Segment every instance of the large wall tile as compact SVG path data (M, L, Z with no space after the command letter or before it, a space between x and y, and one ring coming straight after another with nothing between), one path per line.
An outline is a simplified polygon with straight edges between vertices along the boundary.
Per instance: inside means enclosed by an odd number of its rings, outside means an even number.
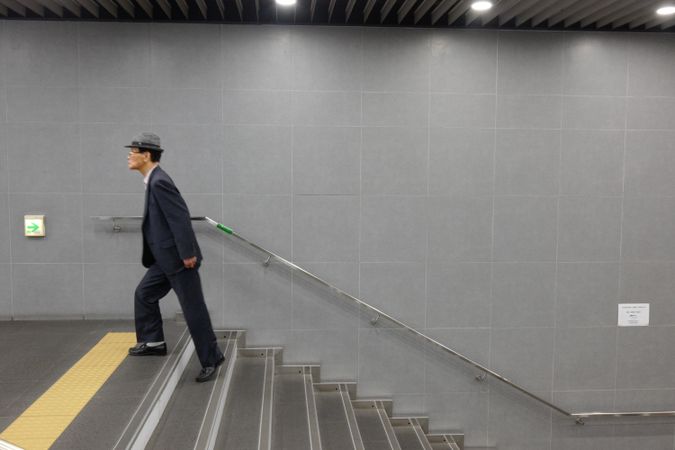
M631 35L629 50L629 69L630 75L629 79L628 96L675 96L675 48L673 36L665 34L653 34L649 33L642 35Z
M293 89L302 90L360 90L362 82L362 57L361 30L353 28L325 27L298 27L291 30L292 77L291 81Z
M519 329L498 329L492 331L491 340L491 369L531 391L540 392L550 391L552 386L555 328L521 328Z
M613 389L615 380L617 356L616 331L615 327L604 327L602 328L584 328L562 329L557 330L554 369L554 389L560 390L575 389Z
M5 143L6 128L4 124L0 124L0 192L9 192L9 184L8 161L8 154L7 149Z
M653 424L624 424L615 426L615 443L613 448L617 450L627 450L639 448L650 449L669 449L675 437L672 424Z
M77 26L75 22L8 21L5 25L3 43L4 59L12 62L6 66L4 78L6 84L24 84L48 86L76 86L78 81L77 74L78 65Z
M360 124L361 118L361 94L357 92L303 92L297 91L292 93L291 106L291 113L292 123L297 126L306 126L310 125L321 126L356 126ZM284 105L284 114L288 114L288 105Z
M425 272L425 267L423 263L362 263L360 267L360 293L363 300L369 304L391 316L416 329L424 328L426 319Z
M618 329L618 335L617 348L621 349L618 356L616 388L621 390L630 389L671 389L675 386L675 382L670 375L674 369L675 359L675 349L672 344L675 334L675 327L623 327Z
M562 94L563 44L563 34L554 32L538 33L534 39L533 34L507 31L500 31L499 36L499 43L498 62L499 66L498 91L501 94Z
M489 263L429 263L427 271L427 327L432 329L450 327L490 327L491 294L490 288L491 274L491 268ZM435 329L429 331L435 333Z
M293 261L312 261L337 262L358 261L359 244L358 240L359 232L359 215L360 201L358 197L352 196L295 196L293 202Z
M361 160L361 129L354 127L294 127L293 132L293 189L295 194L309 194L360 195Z
M81 318L84 312L83 303L83 269L81 264L15 264L13 268L13 280L14 312L15 318Z
M618 261L620 254L622 204L621 198L579 198L569 197L559 199L558 238L558 261Z
M273 330L290 330L292 317L291 277L289 272L282 266L275 264L265 267L260 264L224 264L224 327L238 329Z
M13 229L11 242L13 263L74 263L82 261L83 254L82 243L82 194L12 194L10 198L11 222ZM34 238L24 237L24 216L28 214L45 214L45 222L46 238Z
M627 100L627 129L662 129L671 130L675 129L675 98L669 97L629 97Z
M150 92L152 96L151 109L151 117L153 123L172 125L184 124L188 125L209 124L217 124L222 122L222 112L221 91L217 89L154 89Z
M235 127L226 127L224 131L224 146L222 151L223 165L223 192L227 194L291 194L292 146L292 131L290 127L265 126L237 126Z
M130 144L133 138L141 132L154 130L154 126L141 123L133 124L95 124L81 125L79 145L82 170L82 188L84 193L100 193L104 194L121 193L144 193L143 177L136 171L129 170L127 160L129 149L124 147ZM76 165L72 161L70 166ZM71 166L69 170L75 170ZM141 214L142 210L135 215Z
M617 305L619 297L619 278L621 274L621 269L619 263L559 263L557 270L556 288L557 292L556 307L556 326L561 327L587 327L610 326L616 324L617 316Z
M427 212L424 199L420 197L363 197L362 202L361 235L361 250L360 254L362 262L386 262L397 261L420 262L426 258L427 224Z
M430 126L436 127L457 128L485 128L489 129L494 128L495 124L496 104L496 95L439 94L433 94L430 99Z
M551 448L552 442L551 410L529 398L504 385L492 389L489 395L489 445L496 446L501 450L538 450ZM546 394L542 392L533 392L538 396L546 398Z
M578 96L565 96L563 102L563 128L574 129L604 129L623 130L625 125L626 111L626 99L622 97Z
M408 331L403 329L377 329L368 328L359 330L358 381L359 397L387 397L393 394L424 394L424 356L419 345L409 342Z
M222 58L220 36L221 26L210 24L164 24L156 23L151 26L151 87L181 88L221 88Z
M87 319L108 318L117 318L132 319L134 315L134 296L135 288L143 277L146 270L140 263L116 264L103 263L99 264L84 264L84 314Z
M12 295L11 272L12 268L10 264L0 263L0 320L7 320L12 318ZM6 261L4 257L2 261Z
M465 434L465 446L483 446L487 445L488 427L489 394L477 392L452 392L450 393L438 393L428 394L425 398L425 404L429 417L429 422L431 430L462 430Z
M547 197L496 197L494 208L494 258L498 261L555 261L556 245L556 214L557 202L555 198Z
M222 76L222 84L225 89L291 89L291 41L292 27L262 26L253 27L234 25L221 26L223 63ZM259 66L264 60L264 70Z
M428 140L427 128L399 128L377 127L377 128L363 128L362 167L362 191L364 195L397 194L425 194L427 190Z
M562 96L524 96L500 95L497 99L497 128L546 129L559 129L561 126L562 108Z
M620 34L604 33L577 33L565 35L564 92L568 94L585 94L622 96L626 94L628 73L627 49L629 40L626 36Z
M224 90L222 102L223 110L223 120L226 125L248 124L263 125L282 125L291 124L292 117L289 113L289 108L291 104L291 91L236 91Z
M622 260L627 261L675 261L675 198L625 198L623 209L622 242Z
M675 130L673 131L628 131L626 137L625 178L625 191L627 195L636 196L646 196L659 195L668 196L675 195Z
M103 122L110 123L137 124L150 121L150 113L147 106L151 104L151 90L146 88L82 87L79 91L79 123L98 123Z
M322 330L354 328L358 327L358 321L360 309L358 305L340 295L336 295L330 290L302 274L294 271L293 278L293 329L299 330L304 329ZM344 292L358 298L359 263L336 263L302 262L301 267Z
M74 88L34 86L17 86L8 89L6 95L7 121L11 123L32 123L36 122L55 123L74 123L78 116L78 90Z
M623 188L624 131L607 131L575 130L562 132L560 187L560 194L591 195L621 195Z
M175 126L154 126L154 132L160 136L162 146L165 150L161 160L161 165L170 175L182 193L222 193L222 165L223 153L221 147L223 140L223 128L218 125L193 125Z
M429 96L425 93L421 94L403 93L369 93L367 92L363 94L363 118L362 122L364 126L369 126L424 127L428 125L429 107Z
M496 93L498 32L489 31L459 30L445 30L435 30L431 36L430 90L435 91L464 93Z
M558 193L558 176L560 164L560 132L547 130L498 130L497 135L497 140L495 162L495 193L509 195L554 195Z
M82 22L78 24L79 34L79 80L80 86L133 87L146 87L150 85L150 30L151 24L121 23Z
M10 252L10 240L13 233L11 228L14 224L10 219L9 214L10 210L9 206L9 194L4 193L0 195L0 264L11 263ZM13 230L17 233L23 234L23 223L20 229Z
M650 325L665 325L670 326L675 325L675 305L672 300L672 294L675 290L675 263L624 263L621 268L621 285L618 303L650 303Z
M292 332L292 336L288 346L284 351L284 361L301 364L321 364L321 379L337 381L353 381L357 378L358 344L358 334L354 330L344 329L334 330L317 329L313 330L296 330Z
M492 253L492 236L493 200L489 197L429 197L428 202L428 260L433 261L489 261Z
M401 91L426 92L429 87L429 37L426 30L412 29L380 28L365 28L362 30L363 36L363 50L364 70L363 90L368 91Z
M492 326L508 328L517 327L549 327L554 325L554 321L556 266L552 263L497 263L493 265L492 290Z
M434 195L492 195L494 184L494 168L495 130L476 130L433 128L430 131L429 174L429 194Z
M281 195L277 196L267 195L224 195L223 200L223 218L221 222L249 240L287 259L291 257L292 215L292 201L291 196ZM240 262L251 261L252 255L249 249L236 251L225 249L225 262Z

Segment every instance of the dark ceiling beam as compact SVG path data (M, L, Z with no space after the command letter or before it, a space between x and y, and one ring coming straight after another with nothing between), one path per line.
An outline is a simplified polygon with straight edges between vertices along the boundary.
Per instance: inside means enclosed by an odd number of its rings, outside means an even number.
M186 1L184 0L176 0L176 3L181 11L183 15L186 19L189 18L189 7ZM257 4L257 0L256 1L256 6Z
M644 13L654 5L663 1L661 0L656 1L652 0L653 1L644 1L617 12L608 16L597 22L596 27L602 27L611 24L613 29L628 23Z
M523 0L509 8L504 10L499 16L499 24L500 26L508 22L519 14L525 11L540 0Z
M332 18L333 13L335 8L336 2L336 0L330 0L328 10L328 21L330 22Z
M570 14L567 14L562 18L565 22L565 26L567 27L581 21L586 17L612 4L617 2L619 0L600 0L586 5L586 7L574 11Z
M542 11L547 8L552 4L556 3L558 0L541 0L533 5L532 7L520 13L516 17L516 26L519 26L531 19Z
M348 22L350 18L356 3L356 0L349 0L346 6L345 11L345 22Z
M118 16L118 6L111 0L97 0L98 3L110 14L115 18L119 17Z
M59 17L63 18L63 6L57 3L53 0L37 0L38 3L45 8L49 10Z
M593 5L599 1L590 2L587 0L576 0L575 2L570 4L565 8L557 13L549 17L548 24L551 26L555 25L561 22L564 22L564 26L569 26L565 20L576 13L589 7L589 5Z
M82 7L95 17L99 19L100 13L99 9L100 11L99 5L94 2L91 0L73 0L75 1Z
M458 6L458 5L462 5L463 11L462 14L466 11L466 8L463 8L464 5L468 5L469 1L467 0L443 0L432 10L431 17L431 24L433 25L437 23L443 16L447 14L451 14Z
M7 16L9 13L9 11L7 7L2 4L0 4L0 15Z
M582 19L580 23L581 27L586 27L594 23L597 28L597 22L602 19L623 8L628 7L635 3L635 0L620 0L618 1L606 6L600 10Z
M160 8L169 19L173 18L172 17L172 7L169 1L167 0L156 0L156 1ZM143 8L144 10L145 12L145 8Z
M396 3L397 0L386 0L384 5L383 6L380 11L380 22L383 23L393 8Z
M403 21L412 9L413 7L417 2L417 0L406 0L397 11L397 19L399 24Z
M656 27L661 27L661 29L665 29L671 26L675 25L675 16L661 16L655 15L655 18L645 24L645 28L650 29ZM673 22L672 24L668 25L669 22Z
M72 0L54 0L77 17L81 17L81 7Z
M418 23L421 18L424 17L431 8L436 2L436 0L425 0L415 9L414 16L414 24Z
M562 0L555 3L552 7L548 8L532 18L531 21L532 26L535 27L544 22L548 23L548 19L557 13L561 12L571 5L571 4L576 3L577 0Z
M363 16L363 22L365 23L370 15L375 5L376 1L377 0L367 0L367 1L364 7Z
M18 3L17 1L13 0L0 0L0 5L4 6L10 10L20 15L25 17L26 15L26 8L25 6Z
M482 25L485 25L489 23L500 14L504 11L516 5L521 0L500 0L497 4L493 5L493 6L490 10L481 12L471 10L467 15L468 16L465 24L469 25L479 19L480 19Z
M135 17L135 5L129 0L115 0L119 6L121 6L124 11L133 18Z
M635 17L630 21L629 25L629 29L634 29L646 24L648 22L656 16L655 10L651 12L642 14L641 16Z
M148 17L153 18L154 18L154 11L153 4L149 1L151 0L136 0L140 7L141 7ZM159 1L160 5L161 7L162 2L163 1ZM171 17L170 15L167 17ZM170 12L170 7L169 10Z
M203 18L206 19L208 18L207 6L204 0L195 0L195 2L197 5L199 9L202 14Z

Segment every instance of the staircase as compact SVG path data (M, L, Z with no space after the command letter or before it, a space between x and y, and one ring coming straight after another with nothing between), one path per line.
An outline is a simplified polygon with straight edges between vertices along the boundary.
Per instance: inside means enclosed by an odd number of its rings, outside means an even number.
M246 347L244 331L217 331L227 362L221 366L216 380L209 386L195 383L190 370L184 371L179 381L163 397L171 399L167 402L156 402L145 411L139 409L130 423L141 423L127 429L117 448L139 448L154 449L179 448L241 450L398 450L479 449L479 447L464 447L464 436L459 433L429 433L427 417L397 417L392 415L393 405L390 399L358 399L356 383L321 381L320 367L315 365L283 365L283 349L277 347L261 348ZM176 355L177 359L192 359L190 366L196 367L192 346L186 345L179 351L188 354ZM138 417L162 417L153 421Z

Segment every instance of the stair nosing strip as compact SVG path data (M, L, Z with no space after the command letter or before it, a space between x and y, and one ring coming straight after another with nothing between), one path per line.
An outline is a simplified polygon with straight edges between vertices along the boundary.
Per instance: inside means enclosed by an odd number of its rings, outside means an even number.
M394 431L392 426L385 411L383 402L379 401L375 402L377 412L390 445L391 450L402 450Z
M195 350L193 343L186 328L178 339L176 348L180 348L179 352L171 357L165 362L138 405L114 446L114 450L119 448L143 450L149 441L167 406L186 367ZM139 423L134 430L129 431L135 422ZM151 393L155 393L151 400Z
M310 445L310 450L322 450L322 448L316 403L314 394L313 383L313 377L311 373L311 367L309 366L303 368L303 376L308 426Z
M354 411L351 405L351 401L347 387L340 383L340 394L347 422L353 445L355 450L365 450L364 446Z
M409 419L413 426L413 430L414 430L421 445L424 450L433 450L423 431L421 426L416 418Z
M264 374L261 413L259 431L258 450L271 450L272 418L272 404L274 393L274 370L275 364L274 360L275 354L274 349L267 348L265 352L265 369Z
M216 443L229 390L237 358L237 354L238 340L228 338L224 354L227 361L227 367L224 377L220 377L222 366L218 369L215 383L205 411L204 417L195 443L194 449L204 449L211 450L215 448ZM218 391L218 399L214 404L213 400L215 392ZM210 424L207 425L207 417L211 417ZM208 432L203 434L205 427L208 427ZM201 442L205 439L205 443Z

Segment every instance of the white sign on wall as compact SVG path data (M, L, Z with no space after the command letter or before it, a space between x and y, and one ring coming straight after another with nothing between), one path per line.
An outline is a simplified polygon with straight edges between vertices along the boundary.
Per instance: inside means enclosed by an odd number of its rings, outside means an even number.
M649 313L650 303L640 303L638 304L618 304L618 326L626 327L627 326L649 326Z

